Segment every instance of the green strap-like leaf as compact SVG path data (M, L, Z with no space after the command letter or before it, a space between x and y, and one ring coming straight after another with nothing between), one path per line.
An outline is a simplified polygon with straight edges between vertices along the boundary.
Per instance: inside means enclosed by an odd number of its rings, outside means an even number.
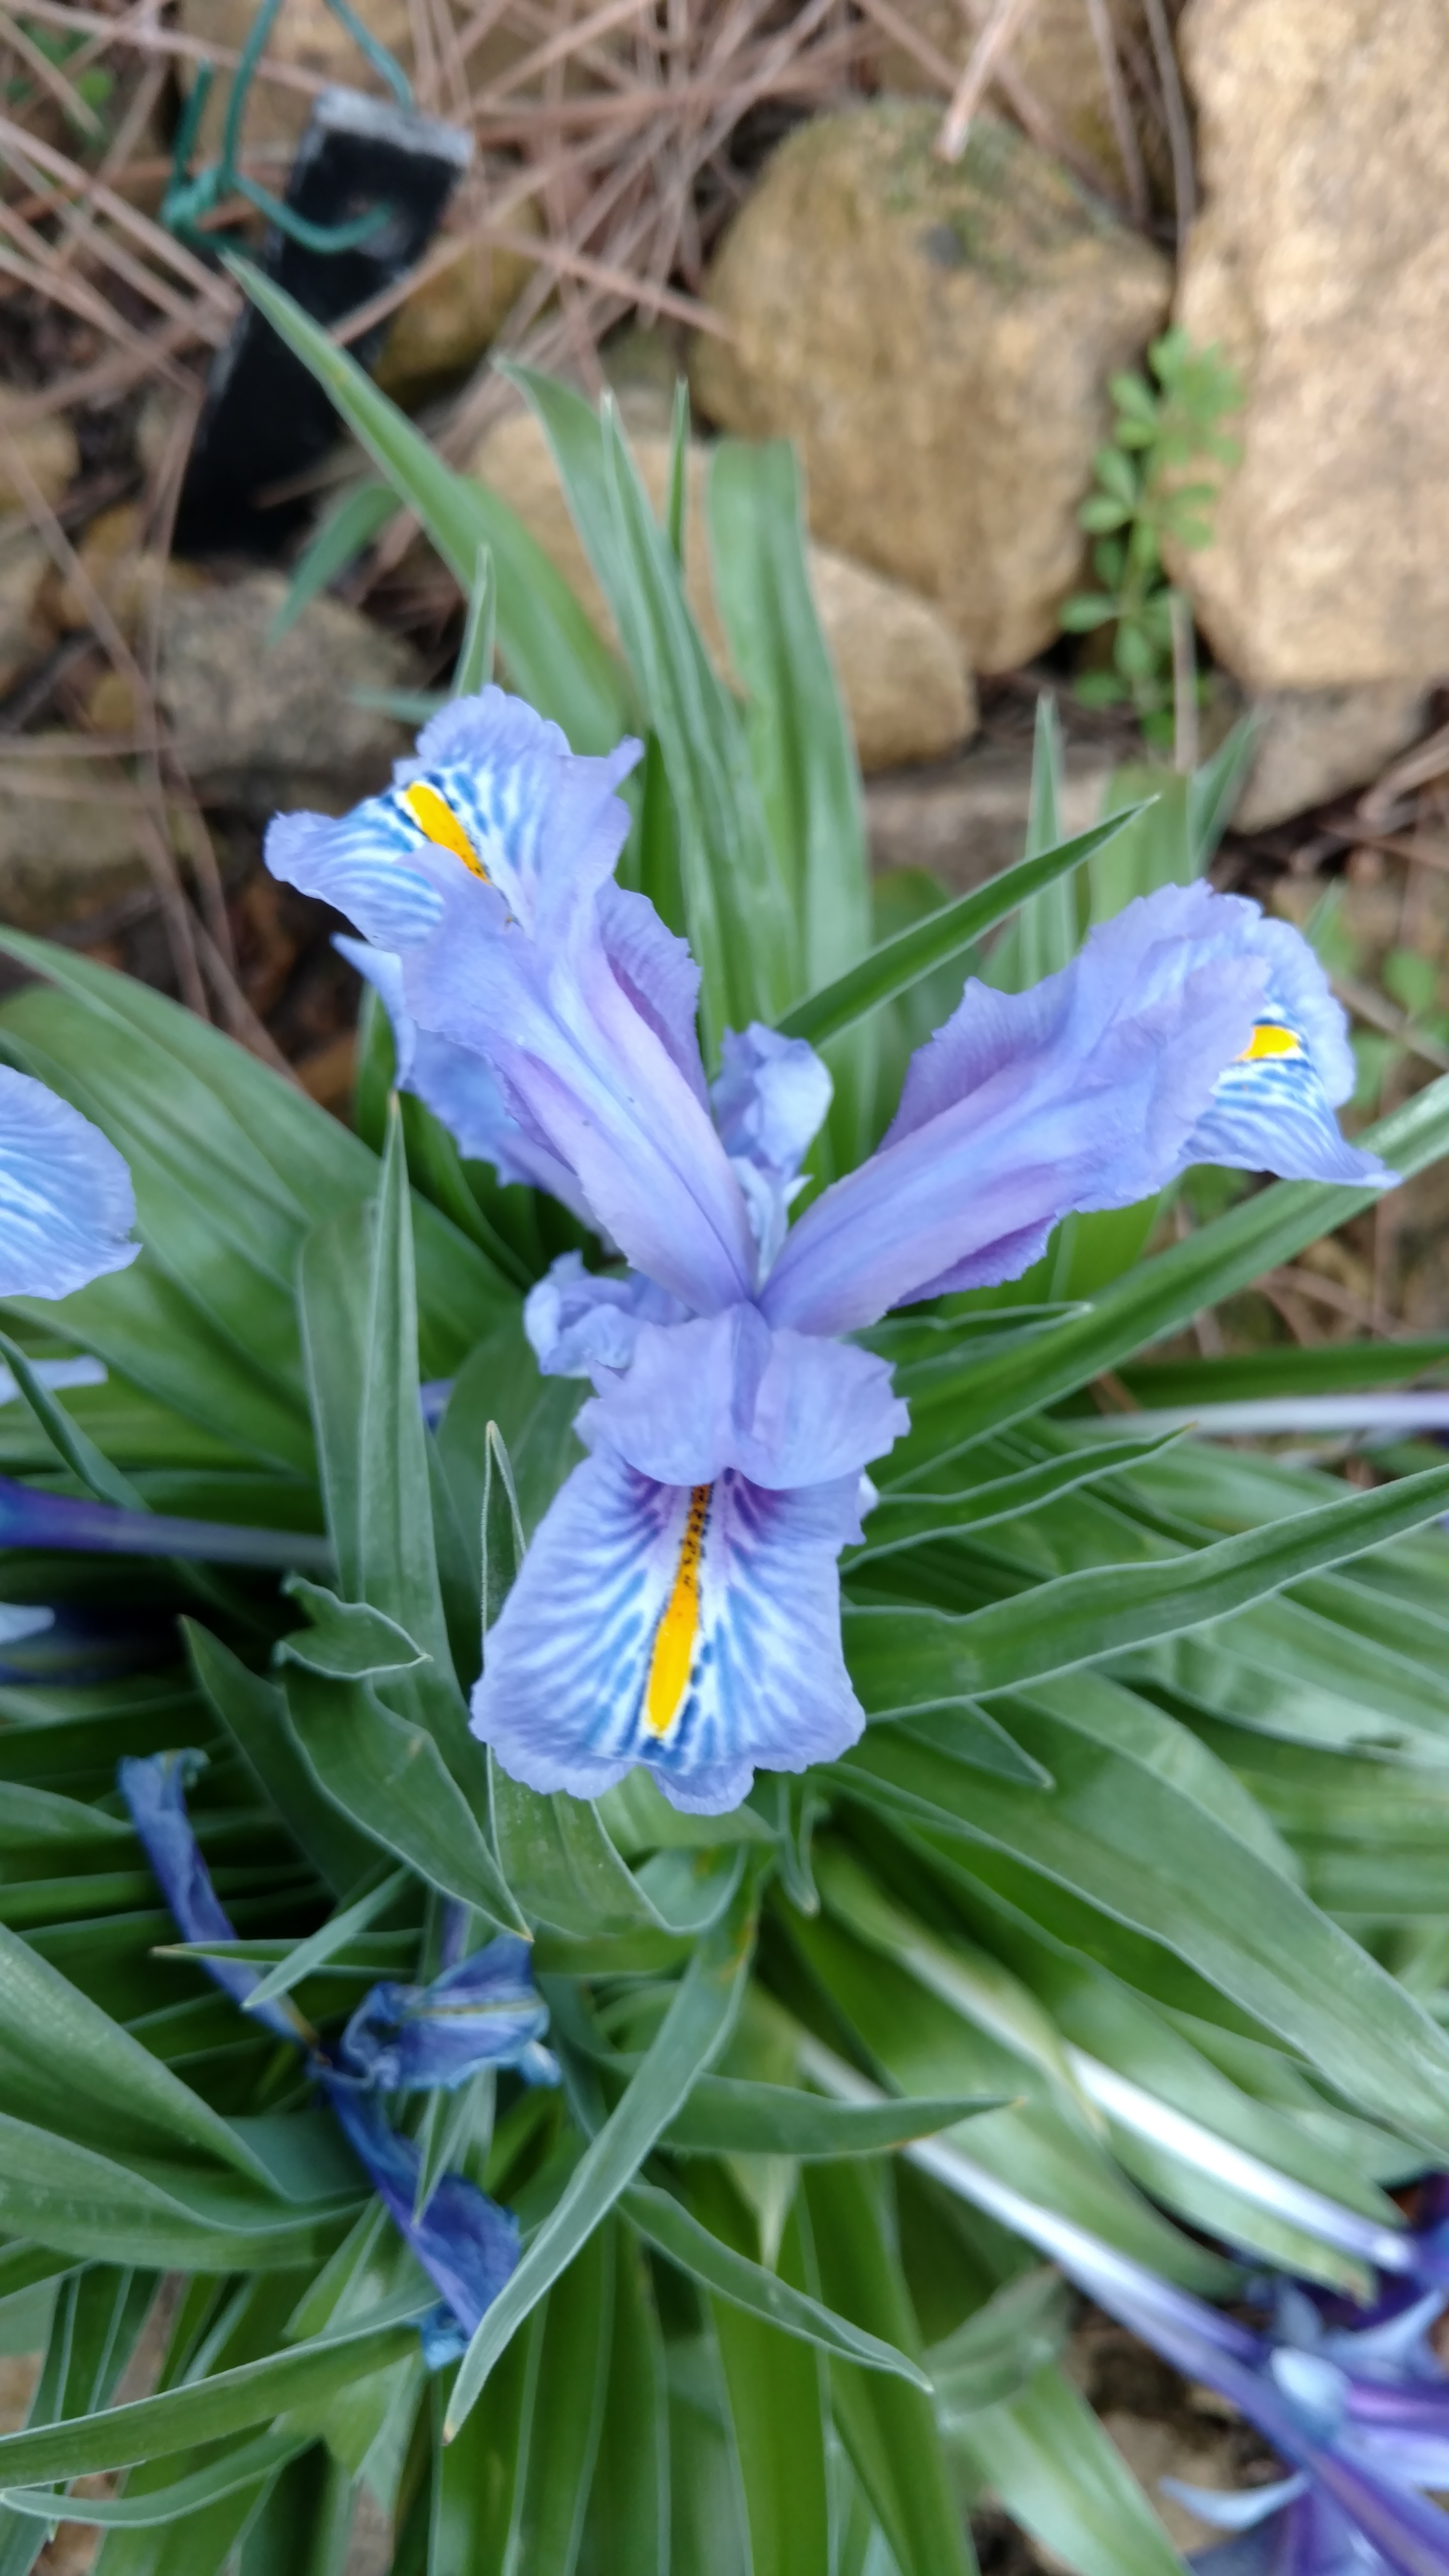
M303 1979L339 1956L356 1935L366 1931L398 1898L409 1883L405 1870L390 1871L372 1888L349 1905L334 1912L322 1926L270 1969L246 2001L244 2008L253 2012L292 1991Z
M342 416L404 503L414 510L466 597L473 588L480 546L490 548L498 584L498 639L514 683L531 704L561 724L576 752L601 753L613 748L627 728L627 708L620 673L567 584L515 515L488 488L448 467L420 431L388 400L362 369L285 291L234 254L226 262L252 300L328 392Z
M845 1632L853 1679L868 1710L878 1716L1008 1689L1226 1616L1317 1570L1338 1564L1437 1517L1449 1507L1449 1468L1433 1469L1369 1493L1346 1492L1342 1500L1194 1552L1148 1564L1083 1569L958 1618L933 1611L855 1608L846 1612Z
M365 1602L340 1600L332 1591L303 1577L293 1576L282 1587L302 1608L309 1625L282 1639L275 1650L275 1660L342 1680L380 1679L412 1671L429 1659L397 1622Z
M667 2193L651 2185L635 2184L622 2197L623 2212L646 2240L713 2293L763 2319L781 2331L869 2369L892 2374L928 2391L931 2381L920 2365L891 2343L850 2322L729 2245Z
M292 1729L283 1693L272 1683L251 1672L228 1647L201 1625L186 1619L180 1624L197 1682L250 1773L329 1887L338 1895L356 1886L375 1861L375 1847L319 1789Z
M670 2576L669 2465L664 2346L642 2250L630 2232L611 2221L615 2250L612 2344L605 2375L605 2411L588 2512L589 2540L597 2576Z
M799 464L788 443L723 440L713 449L708 476L708 517L714 587L734 666L746 690L748 748L776 859L796 912L804 982L812 991L855 967L872 945L871 882L860 775L848 719L811 592ZM829 1128L838 1166L849 1169L870 1147L875 1080L877 1029L860 1024L826 1056L835 1084Z
M919 2388L900 2378L833 2357L830 2362L833 2418L903 2576L969 2576L970 2548L936 2429L931 2401ZM888 2231L881 2177L865 2166L844 2162L807 2167L803 2188L820 2294L836 2312L899 2348L918 2347L918 2330L907 2286Z
M55 2489L9 2488L0 2498L12 2510L48 2523L63 2522L98 2528L148 2528L184 2520L205 2505L270 2476L310 2444L311 2435L264 2435L237 2448L211 2466L191 2473L162 2488L124 2498L77 2497Z
M817 1047L957 958L1016 907L1081 864L1122 830L1137 807L1095 826L1054 849L1024 860L884 943L834 983L788 1010L777 1023L783 1035L805 1039Z
M951 2446L969 2461L977 2479L1030 2534L1081 2576L1182 2576L1182 2562L1097 2416L1056 2364L1048 2362L1023 2390L976 2415L951 2418Z
M980 2095L895 2101L869 2106L845 2105L793 2087L707 2075L699 2078L661 2143L676 2152L769 2153L810 2159L879 2153L1000 2106L1004 2095Z
M192 2448L268 2422L289 2408L314 2404L416 2352L416 2333L410 2325L390 2324L279 2352L165 2393L55 2425L0 2438L0 2480L7 2486L64 2480L120 2468Z
M657 735L679 828L679 852L688 934L701 975L701 1018L707 1054L717 1053L723 1028L775 1017L801 985L796 928L758 798L737 707L710 664L686 599L679 564L656 519L611 406L599 414L573 392L530 370L510 369L543 424L576 523L616 620L650 729Z
M1087 1445L1070 1454L980 1484L958 1494L924 1495L909 1488L883 1494L872 1506L866 1540L844 1560L852 1568L937 1539L984 1528L1040 1508L1076 1490L1138 1465L1184 1435L1174 1430L1155 1439L1141 1438Z
M395 1854L439 1890L477 1908L502 1929L527 1932L474 1814L428 1733L382 1706L365 1684L335 1681L299 1668L288 1669L286 1700L295 1734L318 1787L378 1843Z
M159 2156L187 2149L264 2184L265 2171L224 2119L27 1942L0 1926L0 2042L13 2070L32 2068L38 2081L73 2083L88 2101L104 2100L118 2133L130 2144Z
M398 513L398 499L388 484L368 479L350 486L323 516L293 567L286 597L270 625L267 642L277 641L293 626L309 604L324 593L341 573L347 570Z
M727 1918L705 1936L681 1980L661 2028L620 2102L588 2147L555 2206L527 2248L515 2272L484 2317L463 2360L449 2409L449 2427L456 2430L473 2408L492 2369L521 2324L619 2198L703 2071L726 2041L740 2005L753 1946L753 1918L743 1897Z

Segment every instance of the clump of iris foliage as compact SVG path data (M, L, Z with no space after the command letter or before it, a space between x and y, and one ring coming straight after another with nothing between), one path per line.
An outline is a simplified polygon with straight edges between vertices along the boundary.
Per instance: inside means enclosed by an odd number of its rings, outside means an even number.
M1201 2564L1231 2572L1449 2569L1449 2390L1428 2335L1449 2271L1438 2174L1449 2162L1445 1466L1403 1448L1371 1486L1180 1431L1182 1411L1400 1387L1447 1352L1405 1344L1168 1364L1152 1348L1375 1198L1449 1149L1449 1083L1435 1083L1348 1147L1330 1114L1352 1074L1308 951L1201 888L1242 746L1133 814L1060 842L1053 726L1042 720L1028 857L959 903L906 878L870 893L849 741L808 595L790 455L726 445L712 469L709 522L739 695L713 676L682 599L678 506L656 527L613 418L530 381L623 645L615 659L502 505L461 477L272 288L253 284L475 605L427 797L281 833L272 863L334 884L371 979L354 1133L179 1008L79 957L9 933L0 945L37 978L0 1007L4 1329L0 1896L0 2340L46 2352L28 2429L0 2440L0 2572L24 2576L59 2519L102 2525L101 2576L339 2576L364 2490L408 2576L964 2576L972 2506L988 2492L1082 2576L1162 2576L1180 2562L1061 2364L1076 2286L1243 2410L1282 2465L1246 2497L1199 2500L1230 2534ZM668 1054L694 1109L620 1071L574 1125L539 1109L561 985L527 982L546 932L528 783L535 752L622 888L613 987ZM955 1161L880 1147L913 1056L972 975L972 1031L1078 1031L1069 1097L1010 1154L999 1115ZM1188 1161L1342 1176L1253 1182L1179 1235L1159 1221ZM486 955L451 918L460 811L499 866ZM487 973L522 975L462 1115L453 1047ZM963 1079L960 1025L910 1076L916 1134ZM487 1128L505 1171L576 1138L550 1192L459 1154ZM662 1530L675 1585L640 1629L601 1512L648 1594ZM688 970L640 898L693 950L712 1128L682 1018ZM975 1190L993 1221L921 1270L909 1224L950 1233ZM664 1160L599 1176L610 1134L651 1138ZM495 622L504 678L573 748L487 688ZM1105 1419L1087 1390L1104 1379L1146 1417ZM437 958L464 1021L423 992Z

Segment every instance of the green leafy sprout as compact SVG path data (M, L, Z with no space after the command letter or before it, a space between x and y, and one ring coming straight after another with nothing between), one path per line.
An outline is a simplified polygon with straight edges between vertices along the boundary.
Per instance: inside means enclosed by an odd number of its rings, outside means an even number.
M1087 670L1076 683L1081 703L1103 707L1130 702L1151 742L1171 734L1174 614L1186 614L1186 603L1167 578L1163 553L1168 544L1194 552L1210 544L1219 478L1192 469L1233 467L1242 447L1222 424L1244 401L1241 380L1216 347L1197 348L1184 330L1175 326L1150 346L1147 373L1123 370L1110 380L1115 416L1111 438L1094 456L1095 488L1081 506L1078 520L1095 540L1090 558L1099 587L1070 596L1060 612L1064 632L1090 635L1113 627L1112 668Z

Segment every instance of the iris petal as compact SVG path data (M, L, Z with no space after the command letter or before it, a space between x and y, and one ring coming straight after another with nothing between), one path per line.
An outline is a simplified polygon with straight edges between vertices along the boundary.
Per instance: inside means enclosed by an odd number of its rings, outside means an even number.
M632 1361L640 1332L647 1323L667 1323L683 1320L678 1301L634 1271L621 1278L588 1273L577 1251L560 1256L525 1299L524 1326L543 1374L587 1377L597 1370L624 1371Z
M205 1765L205 1756L190 1750L147 1757L123 1757L118 1766L118 1784L154 1875L183 1940L232 1942L235 1930L217 1896L187 1812L185 1791ZM242 1961L210 1958L202 1963L211 1980L243 2006L261 1982L260 1972ZM255 2018L295 2042L305 2031L286 1999L261 2007Z
M140 1246L126 1239L136 1219L130 1176L121 1154L79 1111L28 1076L0 1066L0 1296L64 1297L97 1277L124 1268L136 1258Z
M448 1131L463 1158L490 1162L503 1183L521 1183L543 1189L586 1219L587 1212L571 1175L556 1157L526 1134L508 1112L497 1080L483 1056L419 1028L409 1013L404 996L401 959L397 954L339 934L332 943L375 989L388 1012L394 1039L397 1087L418 1097Z
M722 1813L740 1803L756 1767L792 1771L835 1757L858 1738L864 1720L841 1657L837 1560L840 1546L857 1531L857 1473L802 1491L766 1491L728 1470L707 1489L656 1484L603 1446L570 1477L547 1514L487 1644L485 1672L473 1695L473 1723L509 1774L540 1790L594 1797L642 1763L674 1804L687 1812ZM678 1654L674 1696L665 1689L663 1626L670 1609ZM692 1520L699 1549L694 1598L684 1580Z
M457 2337L439 2333L435 2325L425 2335L425 2356L432 2364L457 2355L516 2266L519 2248L519 2222L463 2176L449 2172L441 2176L419 2217L413 2217L422 2160L416 2144L392 2128L376 2095L319 2063L313 2070L353 2150L399 2231L440 2293L457 2328Z
M553 2059L537 2045L548 2025L548 2011L532 1984L529 1945L515 1936L504 1935L452 1966L425 1988L386 1981L373 1988L347 2025L341 2049L347 2071L383 2091L457 2088L485 2066L518 2068L529 2081L557 2080Z
M896 1119L876 1156L825 1191L792 1230L761 1298L770 1320L819 1333L849 1331L916 1297L1019 1275L1066 1213L1134 1204L1199 1159L1220 1158L1285 1175L1382 1184L1390 1175L1338 1139L1330 1108L1352 1076L1341 1013L1309 948L1287 925L1265 921L1255 905L1196 884L1140 899L1093 933L1073 964L1023 994L1000 994L971 983L957 1012L911 1062ZM1243 1057L1275 1010L1287 1016L1302 1055L1290 1082L1284 1057Z

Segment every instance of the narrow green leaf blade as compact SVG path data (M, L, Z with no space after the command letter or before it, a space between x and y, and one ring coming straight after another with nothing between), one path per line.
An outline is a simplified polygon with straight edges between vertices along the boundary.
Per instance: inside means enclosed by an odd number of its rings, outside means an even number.
M455 2430L471 2411L493 2367L517 2329L618 2199L702 2072L724 2044L740 2005L753 1944L753 1920L740 1905L704 1938L684 1974L658 2034L617 2107L593 2139L557 2203L479 2327L461 2366L449 2409L449 2426Z
M788 1010L777 1023L782 1034L805 1039L817 1047L915 985L938 968L950 964L1020 904L1071 871L1117 835L1131 818L1130 812L1110 818L1052 850L1025 860L887 941L831 985Z
M416 2350L415 2329L394 2323L273 2354L176 2389L84 2417L0 2438L0 2478L7 2486L71 2479L155 2459L267 2423L290 2407L318 2402L373 2372L385 2369Z
M561 724L576 751L600 754L614 747L627 726L627 710L619 672L565 581L512 512L484 486L452 471L424 437L373 383L360 366L279 287L244 260L228 254L227 264L252 300L327 390L339 412L402 500L415 511L466 597L472 588L480 545L489 546L498 577L498 639L516 687L532 704Z
M376 1842L408 1864L438 1890L476 1908L502 1929L527 1932L477 1821L428 1733L381 1705L365 1684L340 1682L294 1667L287 1670L286 1697L293 1728L316 1785Z
M805 2158L877 2154L1001 2106L1004 2095L978 2095L896 2100L878 2105L850 2106L787 2086L704 2074L699 2078L661 2143L676 2152L765 2153Z
M853 1677L867 1710L878 1716L1008 1689L1226 1616L1313 1572L1342 1562L1435 1518L1449 1508L1449 1468L1433 1469L1368 1493L1356 1493L1263 1530L1251 1531L1191 1553L1147 1564L1083 1569L960 1617L928 1610L854 1609L846 1612L845 1633Z
M893 2375L927 2392L931 2383L922 2366L894 2344L841 2316L728 2244L667 2193L651 2185L635 2183L622 2196L623 2211L643 2238L716 2296L767 2322L771 2327L867 2369Z

